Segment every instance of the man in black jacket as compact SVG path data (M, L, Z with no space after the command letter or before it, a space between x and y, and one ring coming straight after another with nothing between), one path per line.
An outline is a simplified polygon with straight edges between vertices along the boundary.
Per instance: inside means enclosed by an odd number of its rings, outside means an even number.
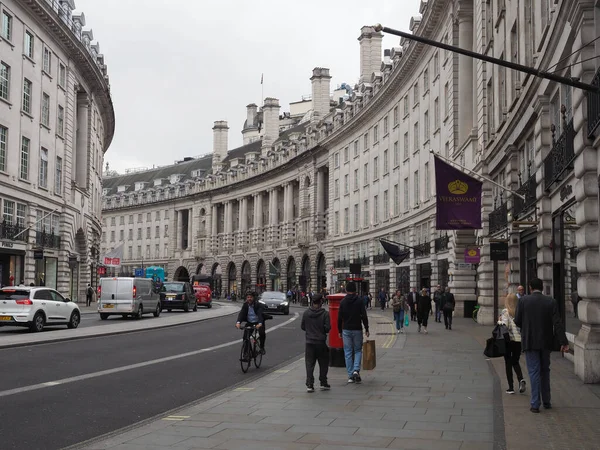
M446 329L451 330L452 326L453 313L455 308L455 299L453 293L450 292L450 287L447 286L444 293L442 295L442 308L444 319Z
M529 284L531 294L519 298L516 314L515 323L521 330L521 336L522 348L525 354L531 385L530 411L534 413L540 413L540 392L543 404L546 409L551 409L550 370L550 354L553 348L553 344L555 339L560 343L562 352L567 352L569 348L556 300L542 293L543 283L539 278L533 278Z
M416 288L413 287L407 296L407 301L410 308L410 313L412 322L417 320L417 316L416 307L418 299L418 295L416 291Z
M248 292L246 296L246 301L242 306L237 319L236 326L239 330L241 327L241 323L244 322L251 325L255 325L259 333L259 340L260 350L263 355L265 354L265 347L266 335L265 322L262 305L256 300L256 294L253 292Z
M319 294L314 294L311 307L304 312L301 321L301 328L305 333L306 340L305 355L307 378L306 382L307 392L314 392L314 370L317 360L319 364L319 377L321 390L329 390L330 386L327 381L328 368L329 364L329 350L326 342L327 336L331 328L330 317L328 312L322 308L323 295Z
M366 336L369 337L369 328L368 319L364 302L356 293L356 284L351 281L346 284L346 295L340 304L338 315L338 329L343 340L346 366L348 374L348 383L361 383L360 370L362 356L363 334L362 330L364 325Z

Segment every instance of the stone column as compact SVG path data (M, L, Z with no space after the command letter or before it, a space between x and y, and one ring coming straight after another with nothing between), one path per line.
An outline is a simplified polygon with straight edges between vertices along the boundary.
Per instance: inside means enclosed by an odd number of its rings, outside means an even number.
M188 224L187 233L187 238L188 244L187 249L192 249L193 247L192 238L193 240L192 226L193 228L193 219L192 221L193 215L193 210L191 207L189 210L188 208L188 213L187 226Z
M181 250L183 247L183 230L182 211L177 209L176 214L176 227L177 250ZM145 250L142 245L142 254L145 259Z
M577 285L577 291L582 299L578 304L578 314L582 324L581 328L575 339L575 373L586 383L600 383L600 280L598 276L600 271L599 232L598 220L599 216L599 204L600 164L596 148L590 145L587 136L587 101L586 94L578 89L573 89L574 126L576 135L574 144L576 157L574 168L576 180L574 189L577 202L576 207L576 220L579 227L576 232L576 238L578 250L577 265L580 276ZM595 51L593 46L584 47L586 43L592 41L597 35L594 28L594 9L593 4L581 2L579 8L585 8L581 15L581 24L575 28L579 31L573 43L573 48L583 47L577 56L576 64L572 68L572 76L589 81L595 73Z
M263 239L262 240L263 226L263 218L262 214L263 206L263 196L262 192L255 194L254 209L255 238L256 244L262 243Z
M325 228L324 220L325 198L325 174L323 170L319 170L316 177L317 181L316 192L316 207L317 219L315 225L315 232L323 232Z
M480 262L477 269L477 280L478 296L475 296L480 307L477 317L478 324L483 325L490 325L496 322L496 315L493 310L494 300L494 278L493 263L490 257L489 220L489 214L494 210L493 195L493 185L488 182L484 182L482 192L482 221L483 229L479 231L480 247ZM487 165L482 166L482 176L489 177ZM451 252L457 260L460 256L456 249L457 246L455 237L454 242L455 251ZM464 246L462 250L464 256ZM500 261L498 270L500 271Z
M233 235L233 206L232 201L226 201L225 204L225 232L224 245L227 247L232 247L234 242Z
M90 97L85 93L75 93L77 101L76 126L76 136L75 163L75 169L74 177L78 186L85 189L87 188L88 178L88 162L89 158L88 153L89 136L90 106Z
M473 46L473 0L463 0L459 2L458 9L459 47L465 49L472 50ZM458 116L459 120L458 137L458 145L462 146L471 134L473 127L473 106L474 98L472 95L464 94L458 96ZM468 93L473 91L473 58L463 55L458 56L459 62L458 93Z
M452 275L451 279L449 283L455 296L456 303L455 316L462 317L464 310L464 301L472 301L477 299L475 291L476 285L475 279L476 271L472 269L458 269L458 263L464 263L464 255L466 247L475 244L475 235L473 231L468 230L466 231L456 231L451 241L450 262L450 268ZM487 248L488 259L487 260L489 265L489 244L482 249L482 253ZM492 317L492 307L489 308L490 317ZM486 261L482 254L482 264ZM493 304L493 296L492 303L488 303L488 307ZM486 201L484 196L482 202Z

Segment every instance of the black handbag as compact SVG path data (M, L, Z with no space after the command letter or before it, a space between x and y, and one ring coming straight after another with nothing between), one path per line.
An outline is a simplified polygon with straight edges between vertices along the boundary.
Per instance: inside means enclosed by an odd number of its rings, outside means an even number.
M501 357L505 355L506 353L507 344L510 342L510 338L509 334L508 329L504 324L497 324L494 328L492 332L492 337L486 340L486 347L484 350L484 355L490 358Z

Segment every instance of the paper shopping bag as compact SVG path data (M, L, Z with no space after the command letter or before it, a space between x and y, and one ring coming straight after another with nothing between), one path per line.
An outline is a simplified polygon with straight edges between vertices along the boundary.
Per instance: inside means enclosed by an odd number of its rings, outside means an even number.
M362 368L365 370L373 370L376 366L376 353L375 340L368 340L363 342L362 359Z

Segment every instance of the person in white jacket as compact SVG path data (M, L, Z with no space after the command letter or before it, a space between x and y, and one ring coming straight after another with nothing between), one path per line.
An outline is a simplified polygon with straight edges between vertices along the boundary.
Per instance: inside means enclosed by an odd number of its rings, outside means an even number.
M502 311L498 322L505 325L509 331L510 341L506 346L506 352L504 356L505 362L505 367L508 384L507 394L514 394L513 370L516 373L519 385L519 392L524 393L526 389L526 385L520 364L521 344L521 337L519 329L514 322L518 300L518 296L512 293L506 296L505 303L505 307Z

